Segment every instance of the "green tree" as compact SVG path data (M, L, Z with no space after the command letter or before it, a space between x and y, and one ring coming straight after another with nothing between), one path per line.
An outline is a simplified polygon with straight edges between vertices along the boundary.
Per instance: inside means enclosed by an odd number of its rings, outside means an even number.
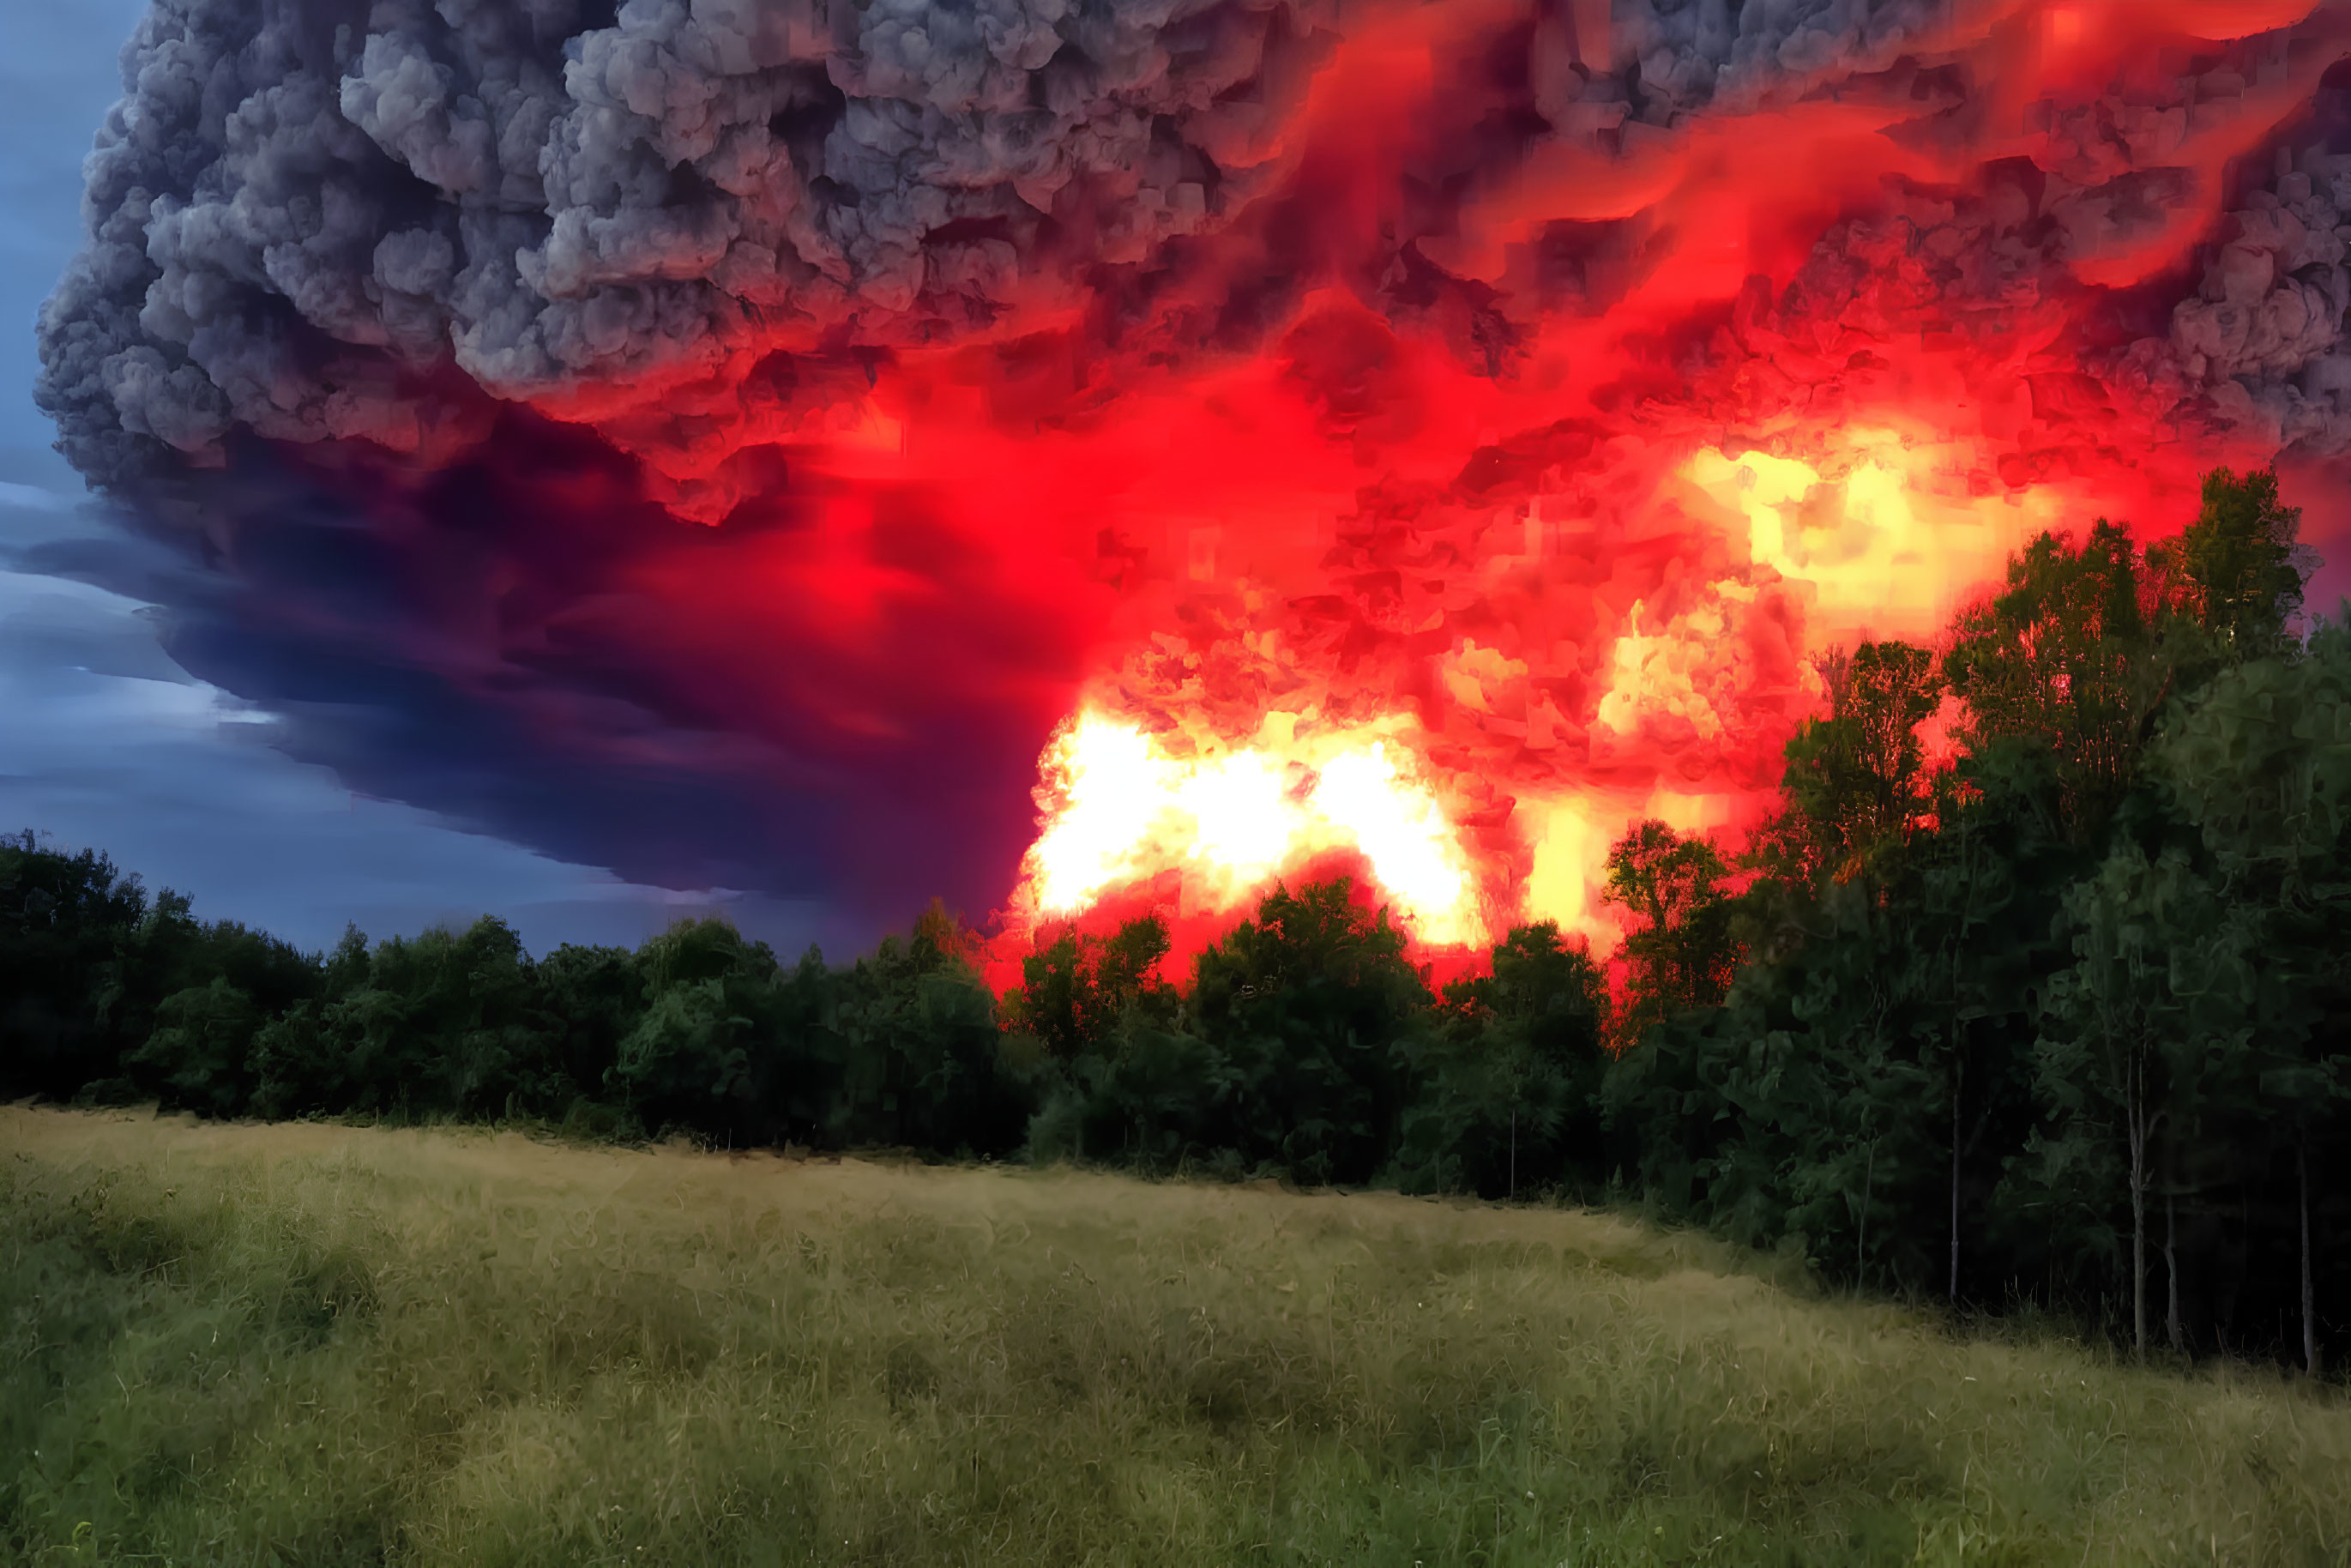
M1102 1047L1129 1008L1149 1004L1172 1011L1175 989L1156 975L1171 946L1165 920L1152 913L1125 921L1108 938L1081 930L1073 924L1061 926L1047 940L1042 933L1033 950L1022 959L1022 984L1006 994L1001 1009L1005 1029L1036 1038L1050 1057L1064 1062Z
M2134 1351L2143 1357L2147 1345L2147 1201L2157 1169L2158 1136L2177 1123L2188 1086L2179 1066L2193 1029L2188 1001L2199 988L2179 976L2184 943L2212 930L2220 912L2209 888L2178 852L2150 860L2137 842L2126 842L2065 897L2077 963L2055 977L2039 1053L2043 1092L2060 1120L2043 1140L2044 1156L2053 1167L2085 1174L2097 1167L2064 1145L2069 1139L2119 1140L2130 1218L2126 1291L2131 1303Z
M2234 1119L2249 1136L2283 1146L2294 1167L2303 1359L2314 1375L2318 1363L2310 1166L2351 1092L2351 966L2341 936L2351 925L2351 628L2321 624L2300 656L2253 659L2222 672L2191 697L2151 752L2152 770L2164 804L2186 822L2228 919L2182 935L2194 954L2241 953L2238 967L2210 988L2206 1031L2232 1038Z
M138 877L123 874L105 854L87 849L72 855L42 847L27 831L14 839L0 839L0 1094L69 1097L89 1084L119 1077L124 1053L143 1037L146 1026L121 1004L126 993L118 961L120 948L149 914L149 899Z
M1597 1105L1605 1057L1606 977L1582 946L1562 939L1554 922L1514 927L1491 951L1489 973L1447 984L1402 1118L1393 1177L1407 1191L1464 1187L1491 1197L1514 1197L1522 1181L1554 1182L1578 1174L1594 1186L1605 1176Z
M1938 1098L1947 1114L1946 1300L1956 1306L1960 1298L1970 1163L1990 1132L2019 1111L2035 1025L2035 998L2067 956L2051 931L2082 854L2064 839L2053 760L2043 749L2011 737L1996 742L1938 778L1933 805L1938 830L1916 848L1894 902L1907 936L1907 956L1923 1008L1909 1017L1923 1087ZM1988 1200L1995 1182L1979 1181L1978 1195Z
M517 1099L538 1075L545 1045L526 955L516 934L502 922L486 915L461 933L437 927L413 938L390 938L370 950L355 930L326 962L322 994L256 1032L254 1106L266 1115L350 1111L407 1114L495 1115L517 1107Z
M2288 631L2303 602L2304 573L2296 543L2302 509L2283 506L2273 469L2236 473L2223 466L2203 477L2199 515L2173 542L2149 550L2150 563L2175 575L2180 607L2217 641L2223 662L2235 663L2284 652Z
M630 1032L618 1043L611 1079L649 1127L672 1126L747 1140L769 1131L765 1105L774 1097L776 1000L779 977L776 956L765 944L748 940L730 923L714 916L679 921L641 947L634 965L643 983L644 1005Z
M1406 1090L1407 1065L1418 1035L1428 1028L1431 998L1387 909L1361 905L1351 879L1342 877L1291 891L1280 883L1261 900L1256 913L1198 955L1186 1014L1187 1026L1215 1047L1224 1065L1226 1145L1246 1163L1279 1165L1307 1182L1367 1182L1394 1147Z
M1741 955L1733 923L1733 904L1724 883L1731 873L1713 842L1703 836L1682 837L1665 822L1651 820L1634 826L1610 852L1604 898L1629 909L1640 924L1625 938L1624 951L1630 970L1626 1002L1619 1017L1624 1039L1629 1042L1652 1025L1682 1010L1719 1005Z
M1432 999L1386 910L1364 906L1349 879L1268 892L1252 915L1199 954L1180 1009L1150 1003L1129 1008L1106 1039L1073 1060L1030 1127L1031 1153L1044 1159L1065 1154L1110 1157L1161 1170L1190 1163L1230 1174L1275 1167L1311 1182L1365 1183L1389 1163L1429 1051Z
M2033 1034L2033 994L2058 957L2048 933L2072 861L2052 840L2051 771L2040 753L2008 748L1946 784L1937 804L1944 828L1866 877L1826 883L1802 908L1802 939L1780 955L1740 969L1721 1007L1682 1011L1628 1041L1604 1084L1618 1167L1659 1207L1753 1245L1799 1248L1823 1270L1875 1282L1951 1291L1952 1237L1976 1235L1987 1281L1998 1281L1990 1239L2002 1225L1994 1155L2009 1152L2030 1116L2024 1053Z
M885 937L874 953L835 978L823 1020L841 1061L841 1088L828 1113L827 1134L836 1142L917 1147L946 1153L1005 1154L1018 1145L1033 1106L1029 1080L1010 1051L991 995L971 962L977 941L936 903L905 938Z
M1824 875L1845 880L1861 873L1890 849L1907 841L1922 807L1918 782L1924 754L1917 728L1938 709L1942 679L1930 651L1901 642L1865 642L1850 657L1834 653L1822 664L1830 695L1830 714L1803 723L1785 748L1785 827L1771 840L1787 849L1778 864L1766 856L1761 863L1789 881L1810 884Z
M266 1018L249 994L220 975L202 987L188 987L172 994L158 1008L157 1028L131 1061L142 1077L160 1080L161 1097L165 1103L214 1116L236 1115L248 1106L252 1091L252 1044Z
M645 980L634 953L623 947L564 945L538 958L532 967L537 1009L545 1034L544 1073L533 1109L583 1130L620 1131L622 1123L605 1096L613 1092L622 1044L638 1026L647 1009Z
M2168 694L2169 669L2158 644L2156 587L2127 529L2101 518L2080 546L2044 532L2009 562L2004 588L1957 617L1943 667L1950 687L1968 706L1960 739L1973 752L2004 737L2044 745L2055 759L2067 830L2083 841L2099 831L2130 784L2150 718Z

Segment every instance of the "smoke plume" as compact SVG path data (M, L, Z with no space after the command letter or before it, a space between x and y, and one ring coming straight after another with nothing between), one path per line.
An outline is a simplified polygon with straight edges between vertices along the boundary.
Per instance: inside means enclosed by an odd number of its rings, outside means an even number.
M1037 758L1080 707L1132 722L1177 763L1373 732L1444 819L1486 914L1577 913L1611 826L1640 810L1736 824L1775 780L1780 745L1819 700L1816 652L1865 632L1925 636L2027 531L2115 515L2165 532L2215 461L2326 466L2350 447L2351 5L2334 0L159 0L123 53L125 91L89 160L88 244L40 318L40 396L69 458L188 567L134 585L170 608L174 653L194 672L287 715L287 745L367 788L641 880L825 896L888 918L935 892L976 913L1005 904L1038 830ZM1104 852L1095 886L1190 875L1180 846ZM52 562L127 587L129 551Z

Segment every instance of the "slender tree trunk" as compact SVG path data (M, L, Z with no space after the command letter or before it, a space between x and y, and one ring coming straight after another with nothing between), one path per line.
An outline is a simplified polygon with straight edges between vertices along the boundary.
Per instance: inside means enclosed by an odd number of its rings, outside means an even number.
M2169 1343L2176 1354L2184 1354L2183 1335L2179 1302L2179 1274L2176 1258L2176 1196L2168 1183L2166 1197L2166 1233L2164 1253L2167 1269L2167 1326Z
M2130 1147L2130 1192L2133 1219L2131 1278L2135 1353L2144 1361L2147 1335L2145 1279L2145 1197L2146 1179L2145 1164L2147 1132L2142 1116L2144 1087L2140 1078L2141 1069L2135 1051L2126 1065L2126 1113Z
M1962 1143L1962 1124L1961 1114L1964 1088L1964 1060L1955 1040L1953 1060L1950 1144L1951 1153L1949 1203L1949 1270L1947 1296L1950 1304L1956 1306L1960 1251L1960 1193Z
M1856 1287L1862 1283L1865 1270L1865 1253L1866 1224L1874 1183L1874 1162L1876 1142L1873 1140L1865 1168L1864 1201L1861 1209L1856 1247Z
M2307 1169L2307 1141L2305 1135L2296 1145L2300 1208L2301 1296L2302 1323L2306 1374L2314 1379L2318 1375L2319 1366L2314 1322L2314 1295L2309 1213L2309 1186Z
M1509 1173L1509 1195L1511 1201L1515 1200L1515 1137L1516 1108L1514 1103L1511 1113L1510 1141Z

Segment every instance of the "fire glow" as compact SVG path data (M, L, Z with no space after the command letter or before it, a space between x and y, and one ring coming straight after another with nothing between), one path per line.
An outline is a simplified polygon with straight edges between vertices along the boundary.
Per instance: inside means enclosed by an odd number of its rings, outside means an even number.
M1472 945L1486 938L1464 851L1434 793L1399 770L1401 724L1332 731L1301 728L1297 715L1269 715L1252 747L1178 758L1138 727L1087 712L1065 729L1043 760L1048 823L1027 861L1036 906L1046 917L1079 914L1107 888L1177 873L1189 906L1215 914L1232 910L1279 875L1332 848L1356 851L1422 941L1437 946Z
M1959 601L2032 531L2060 522L2057 495L1970 496L1967 447L1858 426L1806 458L1704 446L1671 470L1651 507L1710 530L1729 569L1719 579L1673 583L1681 609L1660 615L1635 598L1586 685L1588 712L1561 707L1535 665L1468 638L1434 661L1442 702L1519 742L1464 756L1460 723L1449 747L1406 710L1349 725L1275 710L1241 735L1203 734L1181 691L1161 695L1177 722L1165 733L1091 705L1064 725L1040 761L1041 825L1013 904L1019 925L1079 916L1104 895L1142 891L1178 913L1229 915L1332 850L1354 851L1399 919L1425 948L1477 946L1517 919L1550 919L1605 946L1616 929L1600 897L1607 846L1631 822L1652 816L1695 832L1747 820L1769 798L1771 779L1729 779L1719 771L1631 786L1625 768L1587 768L1562 778L1527 760L1558 749L1564 731L1596 737L1604 754L1719 747L1752 716L1737 650L1739 623L1771 596L1801 612L1805 653L1873 635L1931 638ZM1518 821L1499 852L1463 830L1446 803L1472 768L1504 786L1504 811ZM1526 503L1521 559L1542 570L1545 497ZM1823 694L1810 664L1799 664L1790 720L1817 709Z
M90 161L89 246L43 317L41 389L72 460L207 566L172 607L191 671L286 712L285 744L368 789L663 885L750 888L831 906L871 933L939 894L1019 949L1048 921L1231 914L1276 879L1353 869L1426 949L1469 949L1531 917L1612 941L1600 881L1610 842L1643 816L1737 840L1771 805L1788 737L1823 700L1814 659L1869 636L1928 641L2032 533L2113 517L2152 538L2184 522L2203 469L2282 462L2323 496L2351 447L2351 0L1918 0L1733 7L1635 0L1260 0L1076 7L650 5L377 6L363 29L295 26L296 6L164 0L126 57L128 99Z

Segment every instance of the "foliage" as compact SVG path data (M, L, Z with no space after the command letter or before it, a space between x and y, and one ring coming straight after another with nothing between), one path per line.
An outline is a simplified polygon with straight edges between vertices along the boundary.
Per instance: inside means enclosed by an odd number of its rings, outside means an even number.
M1625 1041L1636 1040L1651 1025L1687 1010L1720 1004L1740 956L1732 904L1723 884L1731 873L1714 844L1704 837L1683 837L1663 821L1646 821L1634 826L1610 852L1604 898L1628 909L1639 923L1625 937L1623 953L1630 972L1619 1023Z
M2100 518L2078 548L2051 533L2041 534L2009 563L2005 589L1959 615L1943 664L1951 689L1966 703L1969 717L1960 737L1975 751L2001 737L2026 739L2047 748L2055 760L2060 797L2069 832L2081 841L2099 831L2131 783L2147 721L2168 694L2167 672L2159 661L2146 565L2127 529Z
M1918 757L1900 733L1926 715L1935 685L1911 656L1868 685L1831 664L1832 711L1791 743L1783 811L1750 849L1759 877L1734 916L1755 955L1719 1008L1672 1013L1628 1042L1604 1089L1618 1171L1650 1203L1755 1245L1793 1249L1830 1273L1976 1302L2047 1301L2105 1320L2138 1347L2288 1353L2314 1370L2332 1301L2351 1291L2327 1244L2346 1217L2342 1146L2351 972L2339 956L2351 912L2351 637L2322 625L2306 648L2285 636L2300 604L2293 510L2278 505L2274 476L2220 473L2208 480L2201 514L2179 539L2141 553L2126 529L2101 522L2081 544L2043 535L2011 562L2003 589L1959 616L1941 671L1965 705L1959 766L1931 782L1903 831L1891 821ZM1846 720L1863 707L1889 716L1873 730Z
M1606 1180L1605 1152L1597 1112L1608 1011L1606 977L1583 947L1563 941L1554 923L1513 928L1492 950L1488 973L1449 984L1419 1064L1421 1083L1404 1115L1392 1176L1405 1191L1463 1189L1505 1198L1537 1186L1568 1186L1596 1192Z
M2229 663L2285 652L2286 634L2303 602L2303 567L2296 543L2301 509L2282 505L2275 471L2256 471L2239 476L2224 466L2204 476L2199 514L2170 546L2149 549L2149 559L2178 573L2180 607L2217 641Z
M1386 910L1363 907L1349 879L1290 889L1277 884L1255 913L1198 955L1181 1009L1154 1005L1161 994L1139 990L1099 1046L1078 1053L1031 1136L1039 1153L1107 1153L1161 1168L1189 1163L1234 1171L1277 1167L1309 1181L1363 1183L1378 1172L1393 1149L1412 1089L1413 1064L1431 1028L1430 996Z
M1834 654L1824 664L1831 706L1827 716L1804 721L1788 745L1783 784L1787 807L1755 863L1791 882L1812 883L1827 875L1843 881L1867 873L1886 852L1907 841L1922 807L1918 784L1924 754L1917 727L1938 710L1943 679L1930 651L1901 642L1865 642L1848 658Z
M1175 988L1157 975L1171 947L1166 922L1154 914L1128 920L1107 938L1069 924L1056 935L1041 935L1034 951L1021 959L1022 984L1006 996L1002 1010L1005 1029L1034 1037L1055 1060L1069 1061L1108 1035L1130 1009L1145 1004L1164 1012L1174 1006Z

